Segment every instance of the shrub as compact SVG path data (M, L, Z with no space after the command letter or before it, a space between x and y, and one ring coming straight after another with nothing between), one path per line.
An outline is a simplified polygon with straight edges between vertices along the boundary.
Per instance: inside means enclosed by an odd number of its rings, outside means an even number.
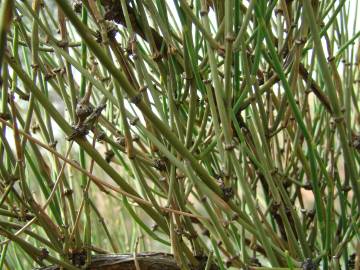
M50 265L71 269L86 267L108 269L124 262L132 269L180 269L224 269L229 267L253 269L348 269L360 267L359 224L360 195L359 186L359 50L355 43L360 33L356 25L358 1L177 0L92 0L80 1L2 0L0 22L1 105L0 110L0 233L2 242L1 267L20 269ZM111 257L108 253L123 254Z

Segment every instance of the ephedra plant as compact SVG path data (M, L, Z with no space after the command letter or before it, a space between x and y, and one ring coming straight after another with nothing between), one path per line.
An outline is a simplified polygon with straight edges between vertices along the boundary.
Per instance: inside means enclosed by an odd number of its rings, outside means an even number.
M0 0L0 33L1 99L0 112L0 225L1 269L194 269L360 269L360 189L359 184L360 118L359 103L360 61L358 17L358 1L335 0L323 1L299 0L76 0Z

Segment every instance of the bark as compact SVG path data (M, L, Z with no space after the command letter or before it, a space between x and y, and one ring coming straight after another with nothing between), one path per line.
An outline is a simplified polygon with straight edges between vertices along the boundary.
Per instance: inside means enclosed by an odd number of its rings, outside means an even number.
M93 270L97 269L102 270L137 270L135 265L134 254L114 254L112 255L106 254L104 255L95 255L92 257L92 261L90 265L85 269L89 270ZM173 256L173 255L165 253L139 253L135 256L141 270L180 270ZM54 265L50 266L34 269L35 270L60 270L60 267ZM201 270L205 268L206 260L204 260L204 263L200 263L200 266L196 269ZM77 261L81 264L83 264L85 260L85 254L83 258L77 258ZM213 270L219 269L213 264L210 269ZM78 265L79 268L82 265Z

